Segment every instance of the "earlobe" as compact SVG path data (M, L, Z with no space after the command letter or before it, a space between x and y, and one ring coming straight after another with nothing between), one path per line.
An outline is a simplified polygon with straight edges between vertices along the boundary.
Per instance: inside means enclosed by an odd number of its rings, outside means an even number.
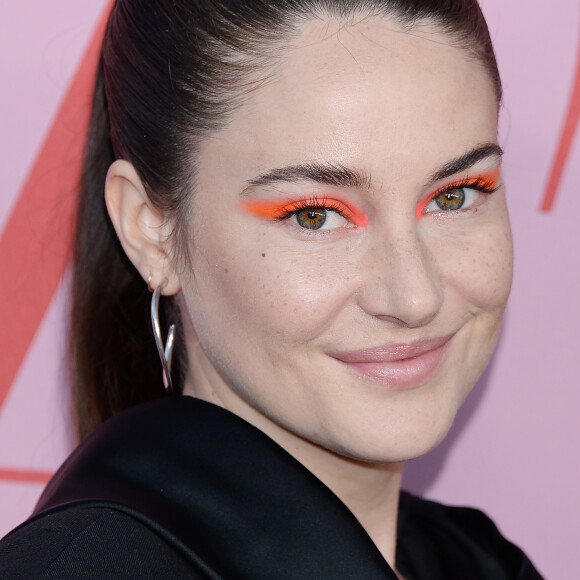
M124 160L117 160L110 166L105 183L105 199L108 212L118 237L125 252L146 282L151 278L150 285L154 288L164 281L163 294L170 295L180 292L181 286L171 259L167 242L166 220L164 214L151 204L139 175L131 163Z

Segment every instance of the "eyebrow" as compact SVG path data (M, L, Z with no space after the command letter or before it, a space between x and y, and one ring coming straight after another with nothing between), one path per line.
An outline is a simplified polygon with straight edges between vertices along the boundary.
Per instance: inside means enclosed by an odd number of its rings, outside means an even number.
M468 169L480 161L492 156L498 156L501 158L503 151L499 145L492 143L488 143L476 148L465 154L453 160L442 168L431 175L430 182L435 182L449 177L455 174Z
M308 181L341 187L360 188L371 189L371 180L370 175L355 169L348 168L340 164L330 164L315 162L306 163L279 168L268 171L248 181L248 186L243 190L242 195L246 195L254 188L274 185L281 182L293 182Z
M254 188L271 186L281 182L294 183L306 181L336 186L371 190L372 186L370 174L338 164L331 164L316 162L306 162L308 163L294 165L273 169L259 175L247 181L247 186L242 192L242 196L248 195ZM474 149L466 154L453 160L431 175L430 182L438 181L470 168L481 160L493 156L503 156L503 150L496 144L488 143Z

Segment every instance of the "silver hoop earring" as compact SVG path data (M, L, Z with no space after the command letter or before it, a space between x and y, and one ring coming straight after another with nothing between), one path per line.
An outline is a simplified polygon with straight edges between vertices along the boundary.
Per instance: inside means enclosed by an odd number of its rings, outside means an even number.
M175 325L173 324L169 327L167 339L165 346L163 344L160 328L159 315L159 302L161 293L162 283L153 292L151 303L151 318L154 336L163 371L163 382L167 393L172 394L173 388L171 378L171 366L173 351L174 341Z

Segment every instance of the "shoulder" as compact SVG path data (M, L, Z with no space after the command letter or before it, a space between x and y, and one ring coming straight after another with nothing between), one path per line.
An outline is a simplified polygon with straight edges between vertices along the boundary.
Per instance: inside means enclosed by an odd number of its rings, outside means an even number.
M177 546L161 537L149 526L128 514L112 508L98 506L78 506L44 515L25 523L3 539L0 543L0 578L21 579L63 579L84 578L88 580L101 580L113 578L206 578L198 572Z
M415 497L404 492L401 497L399 523L400 556L402 560L417 563L417 553L425 554L424 565L434 567L441 570L445 578L461 578L509 580L541 580L541 576L521 549L505 538L491 519L480 510L468 507L455 507Z

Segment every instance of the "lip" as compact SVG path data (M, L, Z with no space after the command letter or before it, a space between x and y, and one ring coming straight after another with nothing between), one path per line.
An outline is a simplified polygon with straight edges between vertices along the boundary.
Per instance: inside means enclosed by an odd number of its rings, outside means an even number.
M347 367L351 372L373 382L379 383L390 390L406 390L420 387L426 384L436 373L445 359L454 335L449 335L442 337L424 340L406 344L385 345L377 347L352 351L331 354L330 356Z

